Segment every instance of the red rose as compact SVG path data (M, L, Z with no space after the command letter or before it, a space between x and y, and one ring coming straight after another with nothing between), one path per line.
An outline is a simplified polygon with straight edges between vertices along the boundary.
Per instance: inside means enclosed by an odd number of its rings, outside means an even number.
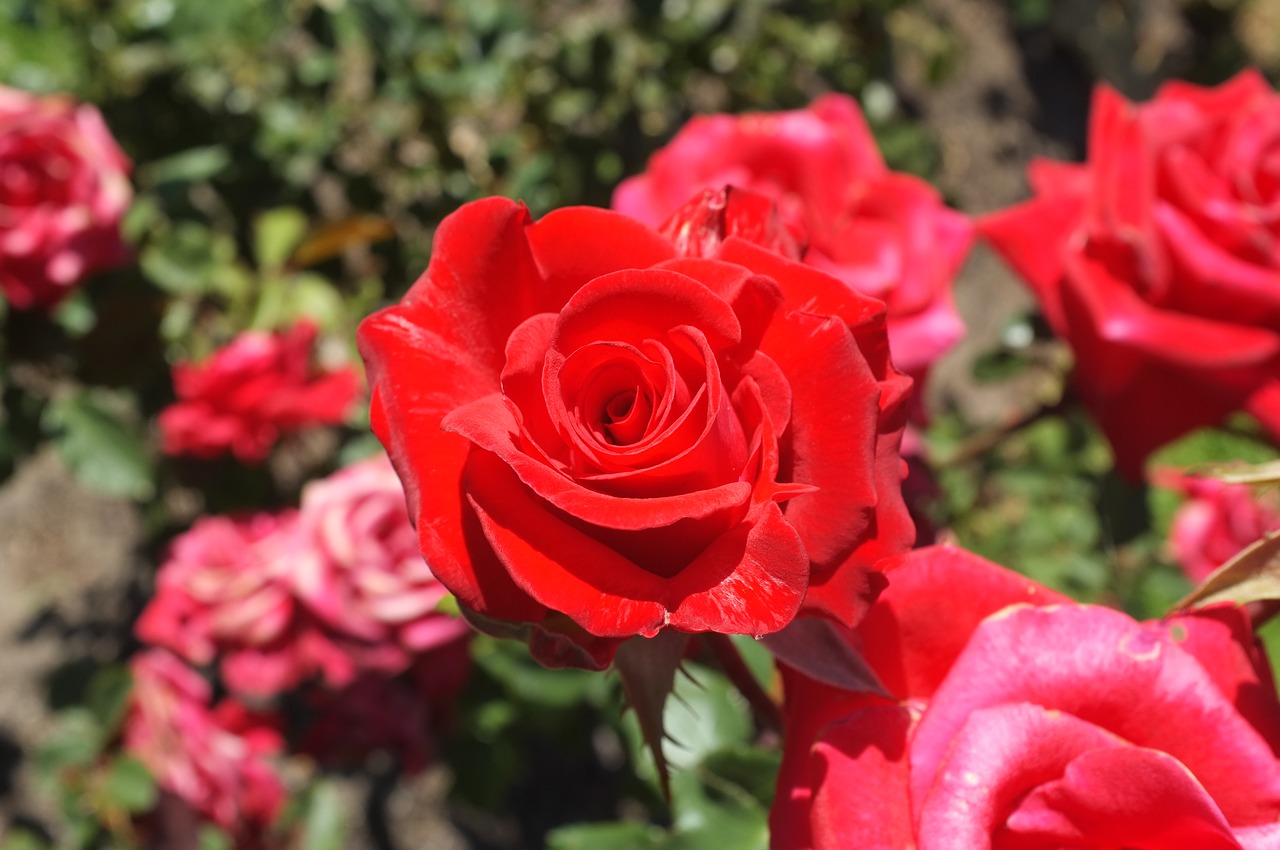
M1110 438L1120 467L1135 478L1151 450L1197 427L1214 424L1234 410L1247 410L1280 438L1280 148L1280 99L1257 72L1246 72L1214 89L1173 82L1161 88L1152 102L1134 105L1106 86L1096 90L1091 118L1088 161L1083 167L1037 161L1029 172L1036 199L985 219L980 230L1033 289L1053 329L1071 345L1076 355L1075 386Z
M122 263L130 256L119 234L119 223L133 196L127 176L131 164L117 146L97 109L59 97L41 98L0 85L0 292L15 308L52 307L88 275Z
M793 848L1088 848L1273 848L1280 839L1280 702L1243 610L1228 604L1143 624L1111 609L1080 605L960 549L936 547L910 553L889 566L891 583L853 636L894 699L841 691L785 669L787 740L771 824L774 850Z
M365 320L359 334L373 389L372 424L401 475L426 561L474 619L491 630L527 633L538 655L550 663L604 666L621 639L662 630L762 634L785 627L801 609L855 622L875 559L909 546L913 532L899 494L903 465L897 453L908 381L888 363L883 306L824 274L747 240L785 247L787 240L762 214L763 200L747 195L722 193L702 199L667 225L668 238L625 216L599 209L569 207L532 222L523 206L498 197L465 205L439 226L430 267L401 303Z
M230 452L245 464L263 461L282 433L297 431L315 425L341 423L359 392L359 377L353 369L320 370L310 365L317 329L304 322L287 331L274 333L245 332L201 364L177 364L172 371L178 401L161 412L158 421L164 453L211 458Z
M622 182L614 194L612 207L655 227L702 190L736 185L775 199L788 226L809 236L806 263L822 268L864 294L886 301L894 362L920 381L929 366L963 335L964 328L952 302L951 284L969 249L973 231L967 218L943 205L936 191L921 179L888 170L853 98L831 93L819 98L805 110L694 117L669 144L652 157L645 173Z

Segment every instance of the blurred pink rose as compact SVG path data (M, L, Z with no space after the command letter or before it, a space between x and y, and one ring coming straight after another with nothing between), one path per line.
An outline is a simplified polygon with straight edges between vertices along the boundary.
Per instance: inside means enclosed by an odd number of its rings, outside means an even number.
M288 330L274 333L245 332L201 364L177 364L172 371L177 401L160 413L159 422L164 453L211 458L230 452L246 464L263 461L282 433L298 431L313 425L341 423L359 392L360 380L356 371L349 367L328 371L312 367L312 357L317 329L305 321Z
M301 510L239 518L213 517L202 519L173 543L170 555L158 574L156 595L137 622L137 633L143 641L167 647L198 666L220 662L222 676L231 690L258 695L280 694L317 675L333 688L348 685L362 671L400 672L419 654L462 639L469 631L464 621L435 611L446 592L427 569L419 553L398 479L384 457L357 464L305 488Z
M810 241L805 261L834 275L855 289L886 302L893 359L901 369L921 381L930 365L962 337L964 328L952 301L951 284L969 250L973 231L967 218L943 205L936 191L921 179L888 170L853 98L829 93L801 111L695 116L668 145L652 157L644 174L624 180L614 193L612 208L657 227L702 190L734 185L774 198L792 234Z
M1157 474L1156 482L1181 492L1189 498L1177 511L1172 522L1169 541L1175 559L1192 581L1198 583L1241 550L1262 538L1267 532L1280 529L1280 506L1263 491L1256 492L1249 486L1228 484L1218 480L1173 474Z
M446 644L470 632L462 619L440 615L436 609L447 593L425 562L417 544L417 534L410 521L402 485L385 453L352 465L323 480L312 482L304 489L301 506L299 556L290 576L295 594L331 630L361 642L393 648L402 658L396 667L406 666L411 654Z
M131 164L117 146L96 107L76 104L63 97L39 97L0 85L0 292L15 308L52 307L88 275L124 262L130 255L119 234L119 224L133 194L127 176Z
M270 721L227 698L211 709L211 691L207 682L173 655L160 650L149 650L135 657L132 663L133 685L132 704L124 726L124 747L151 771L160 787L179 797L199 813L234 835L253 835L271 824L283 804L286 790L268 758L283 751L283 740Z
M349 655L333 644L293 596L290 573L299 555L296 510L275 515L262 512L245 518L206 517L174 540L168 559L158 573L156 594L135 625L142 641L171 650L193 664L204 666L219 662L223 678L232 691L267 696L292 688L318 672L327 680L344 684L356 675Z

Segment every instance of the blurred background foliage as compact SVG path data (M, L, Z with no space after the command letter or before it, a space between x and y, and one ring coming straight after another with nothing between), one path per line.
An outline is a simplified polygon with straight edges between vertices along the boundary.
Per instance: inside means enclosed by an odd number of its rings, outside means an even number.
M242 329L276 327L308 315L327 333L333 359L351 359L358 319L404 292L426 265L435 224L464 201L493 194L522 198L536 215L566 204L607 205L612 190L696 112L796 109L827 90L851 93L862 103L890 166L936 180L965 209L967 183L947 182L958 156L977 157L996 137L954 137L931 116L931 99L951 94L983 50L958 35L957 20L977 10L1003 26L989 35L1012 49L1037 101L1023 108L999 85L974 94L993 125L1015 108L1040 147L999 149L992 163L1019 176L1030 153L1082 156L1088 90L1103 78L1138 98L1172 75L1215 83L1247 64L1280 70L1280 1L1257 0L503 0L0 0L0 83L95 102L135 166L136 202L126 225L139 262L94 280L49 317L0 311L0 485L45 445L53 445L82 486L131 503L142 523L133 545L153 567L165 541L200 514L290 504L304 481L370 450L364 419L288 444L266 469L159 459L149 421L171 399L170 364L204 356ZM681 740L675 811L664 805L614 679L539 668L518 645L480 639L473 678L442 756L455 775L450 815L466 846L481 848L763 848L777 744L719 673L694 661L667 720ZM1188 589L1163 544L1176 497L1117 479L1104 440L1063 392L1069 354L1020 313L963 370L936 408L925 439L939 482L928 511L960 544L1080 598L1155 617ZM119 661L134 648L128 629L151 575L128 576L120 620L88 657L72 656L49 681L49 705L63 713L35 763L56 806L42 817L27 811L1 847L128 847L130 817L154 803L156 788L112 748L122 700ZM372 764L360 775L365 839L335 821L334 791L351 776L306 780L286 823L297 847L398 846L386 766ZM1276 457L1245 421L1170 446L1157 461L1173 465ZM994 389L1008 403L993 420L955 401L974 387ZM749 640L739 644L767 688L774 688L767 657ZM958 286L976 288L980 309L1003 310L972 272ZM211 829L201 847L227 846Z

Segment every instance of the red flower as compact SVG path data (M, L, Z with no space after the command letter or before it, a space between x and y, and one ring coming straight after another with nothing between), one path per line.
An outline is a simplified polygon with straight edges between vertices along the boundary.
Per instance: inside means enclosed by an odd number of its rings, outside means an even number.
M894 363L920 381L929 366L963 336L964 328L952 302L951 284L969 249L973 231L967 218L943 205L936 191L920 179L888 170L853 98L829 93L804 110L694 117L669 144L652 157L645 173L622 182L614 194L612 207L656 227L703 190L735 185L775 199L787 225L810 239L805 261L836 276L860 292L886 301Z
M245 332L200 365L178 364L172 372L178 401L160 413L159 422L164 453L208 458L231 452L246 464L263 461L282 433L298 431L313 425L341 423L359 391L359 375L351 368L321 372L310 365L317 330L306 322L280 333Z
M774 850L793 848L1099 848L1270 848L1280 837L1280 710L1270 672L1242 609L1227 605L1141 624L1111 609L1076 604L958 548L936 547L909 553L890 568L890 585L853 636L893 699L837 690L785 669L787 746L771 823Z
M53 307L88 275L123 263L130 255L121 238L119 225L133 194L127 176L131 164L117 146L97 109L59 97L41 98L0 85L0 292L15 308Z
M1161 88L1152 102L1134 105L1104 85L1094 93L1087 165L1034 162L1029 176L1037 198L984 220L980 230L1033 289L1054 331L1067 340L1076 355L1075 386L1110 438L1120 467L1136 479L1151 450L1197 427L1214 424L1233 411L1245 409L1280 438L1280 140L1280 99L1257 72L1246 72L1214 89L1173 82Z
M908 381L888 364L883 307L827 275L749 242L784 243L761 198L723 194L704 198L668 224L667 232L698 258L680 256L673 241L620 214L589 208L562 209L533 223L522 205L496 198L465 205L440 225L429 269L400 304L365 320L359 334L373 389L372 422L403 479L425 559L477 622L502 633L528 630L536 652L547 662L604 666L621 639L662 630L762 634L781 629L803 609L853 623L871 583L870 564L909 545L913 532L899 493L903 464L897 453Z
M283 751L283 740L272 723L228 698L212 708L210 686L196 673L167 652L153 649L135 657L131 664L134 688L131 708L124 727L124 746L152 772L161 787L181 798L197 812L235 835L254 839L273 821L284 803L285 788L268 758Z

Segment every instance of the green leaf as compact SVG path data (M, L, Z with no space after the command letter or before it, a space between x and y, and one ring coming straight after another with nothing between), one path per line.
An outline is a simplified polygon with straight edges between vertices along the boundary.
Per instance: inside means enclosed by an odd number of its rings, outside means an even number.
M83 290L78 290L58 305L53 314L54 319L71 337L80 337L87 333L94 327L97 317L91 302Z
M1238 421L1240 428L1231 431L1214 428L1201 428L1158 450L1148 463L1148 467L1155 468L1166 466L1181 468L1190 468L1208 464L1238 462L1259 463L1276 459L1276 449L1261 438L1247 432L1257 425L1247 418Z
M49 850L49 845L33 832L17 827L0 845L0 850Z
M151 809L155 804L157 796L157 788L153 778L145 766L135 759L127 756L120 756L113 760L104 778L104 789L108 802L115 807L130 814L140 813Z
M209 145L190 149L161 159L150 162L138 169L138 181L141 185L154 187L164 183L193 183L207 180L219 175L231 165L231 155L223 145Z
M63 459L77 479L87 487L107 493L142 500L150 499L154 493L152 464L141 435L136 428L126 424L120 415L105 403L107 396L85 390L57 400L47 408L42 423L46 430L54 433Z
M260 270L273 271L283 269L289 258L307 233L308 223L306 215L296 208L279 208L262 213L254 222L254 256Z
M105 731L112 731L116 730L127 709L132 689L132 678L126 666L122 664L113 664L102 668L95 673L88 686L86 697L86 707Z
M56 781L59 773L66 768L87 766L96 760L104 745L104 736L102 728L87 710L76 708L59 713L56 727L39 750L37 758L37 766L44 779Z
M690 771L675 774L673 782L676 815L671 836L661 846L661 850L703 850L708 847L720 850L767 850L769 842L767 810L734 786L726 787L709 776L699 777Z
M702 764L707 757L714 752L749 740L754 730L749 707L740 693L727 678L711 668L690 662L683 666L681 676L677 677L672 699L668 701L663 719L669 744L666 749L671 766L678 770L688 770Z
M1280 532L1272 532L1242 551L1211 574L1194 590L1175 605L1173 611L1203 607L1218 602L1229 601L1241 605L1251 602L1280 599Z
M765 808L771 807L774 796L782 752L776 749L766 750L744 742L711 753L704 761L703 767L708 774L740 787Z
M547 835L546 850L655 850L661 846L664 836L663 831L647 824L624 821L620 822L574 824L558 828Z
M200 829L198 836L198 850L233 850L234 843L230 835L221 829L210 824L203 824Z
M302 818L302 829L299 850L339 850L346 846L347 832L343 814L343 810L337 789L331 782L319 781L312 788L306 799L305 808Z

